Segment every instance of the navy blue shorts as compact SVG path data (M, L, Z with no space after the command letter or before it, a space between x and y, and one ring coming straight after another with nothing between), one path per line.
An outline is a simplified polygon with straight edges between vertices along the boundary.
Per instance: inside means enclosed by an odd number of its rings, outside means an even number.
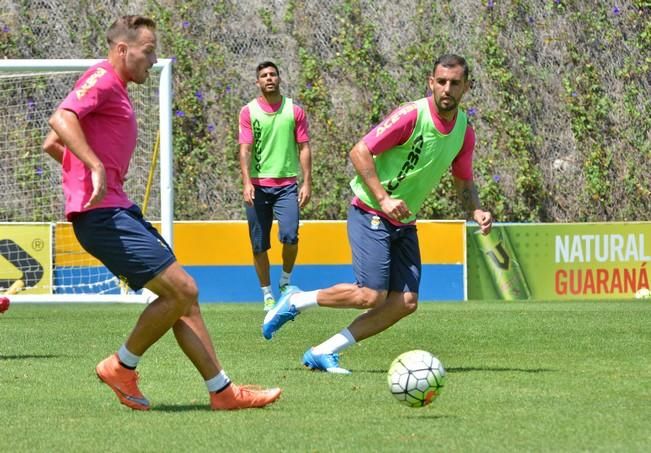
M274 217L278 220L279 232L279 241L283 244L298 244L299 211L297 183L289 185L280 187L269 187L255 186L255 197L253 201L253 206L246 205L246 211L253 254L261 253L271 248L270 233Z
M176 258L168 244L153 226L143 218L142 212L138 206L134 205L127 209L121 208L100 208L80 213L73 218L72 222L76 237L85 250L100 261L115 275L121 279L125 279L131 289L138 290L174 262Z
M418 293L421 273L421 260L416 225L408 225L397 227L381 217L362 210L355 206L351 205L348 211L347 229L350 246L352 251L353 269L358 285L380 291L384 290L400 292L411 292Z

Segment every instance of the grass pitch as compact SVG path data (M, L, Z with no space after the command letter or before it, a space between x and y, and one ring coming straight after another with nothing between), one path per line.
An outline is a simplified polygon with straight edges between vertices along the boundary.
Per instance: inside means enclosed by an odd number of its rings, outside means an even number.
M511 302L423 303L417 312L387 331L342 353L342 365L353 370L351 377L305 371L300 362L303 352L346 326L358 312L351 310L314 309L283 328L272 341L265 341L259 333L263 315L260 304L208 304L201 307L227 373L236 382L283 387L283 398L266 409L231 412L210 412L204 382L168 334L145 355L139 367L142 390L154 406L148 414L121 407L113 393L94 376L94 365L122 344L143 307L130 305L14 305L0 319L0 451L140 451L295 451L299 452L370 451L548 451L639 452L651 450L651 302L515 303ZM415 409L400 405L388 392L385 373L395 355L411 349L426 349L437 355L448 371L445 392L427 408Z

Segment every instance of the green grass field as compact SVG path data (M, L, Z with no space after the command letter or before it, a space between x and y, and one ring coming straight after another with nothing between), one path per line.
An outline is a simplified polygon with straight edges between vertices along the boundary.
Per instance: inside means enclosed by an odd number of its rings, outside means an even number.
M217 304L201 306L226 370L234 382L281 386L285 391L279 403L265 409L214 413L208 410L208 399L202 379L176 346L172 335L167 335L145 355L139 367L142 391L154 405L149 413L135 412L120 405L110 390L96 379L93 366L122 343L143 307L131 305L14 305L0 319L0 451L138 451L287 451L310 452L349 451L433 451L466 452L495 451L641 452L651 450L651 302L625 302L543 303L423 303L418 312L382 334L344 352L341 365L353 369L353 376L308 372L299 363L305 349L344 327L356 315L355 311L318 309L303 314L268 343L259 335L263 313L257 304ZM414 409L398 404L387 390L386 371L394 356L411 349L430 349L444 364L448 370L445 392L427 408Z

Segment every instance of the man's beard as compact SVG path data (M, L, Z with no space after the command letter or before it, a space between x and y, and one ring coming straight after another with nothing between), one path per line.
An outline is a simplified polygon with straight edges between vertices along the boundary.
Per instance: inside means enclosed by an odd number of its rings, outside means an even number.
M448 106L443 105L441 100L436 100L436 104L439 111L447 112L455 110L457 107L457 101L453 98L449 97L448 100Z

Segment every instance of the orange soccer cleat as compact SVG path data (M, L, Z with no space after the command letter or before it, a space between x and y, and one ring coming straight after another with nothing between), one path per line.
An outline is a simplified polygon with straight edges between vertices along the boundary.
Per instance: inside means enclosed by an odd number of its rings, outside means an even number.
M218 392L210 392L212 410L230 410L252 408L260 408L268 405L274 402L279 398L282 391L280 388L262 389L251 386L238 386L231 383L224 389Z
M139 377L137 372L126 368L120 365L117 354L114 354L105 359L98 364L96 368L96 373L99 379L110 387L118 397L121 403L135 410L149 410L150 406L149 402L143 395L138 388L137 383Z

